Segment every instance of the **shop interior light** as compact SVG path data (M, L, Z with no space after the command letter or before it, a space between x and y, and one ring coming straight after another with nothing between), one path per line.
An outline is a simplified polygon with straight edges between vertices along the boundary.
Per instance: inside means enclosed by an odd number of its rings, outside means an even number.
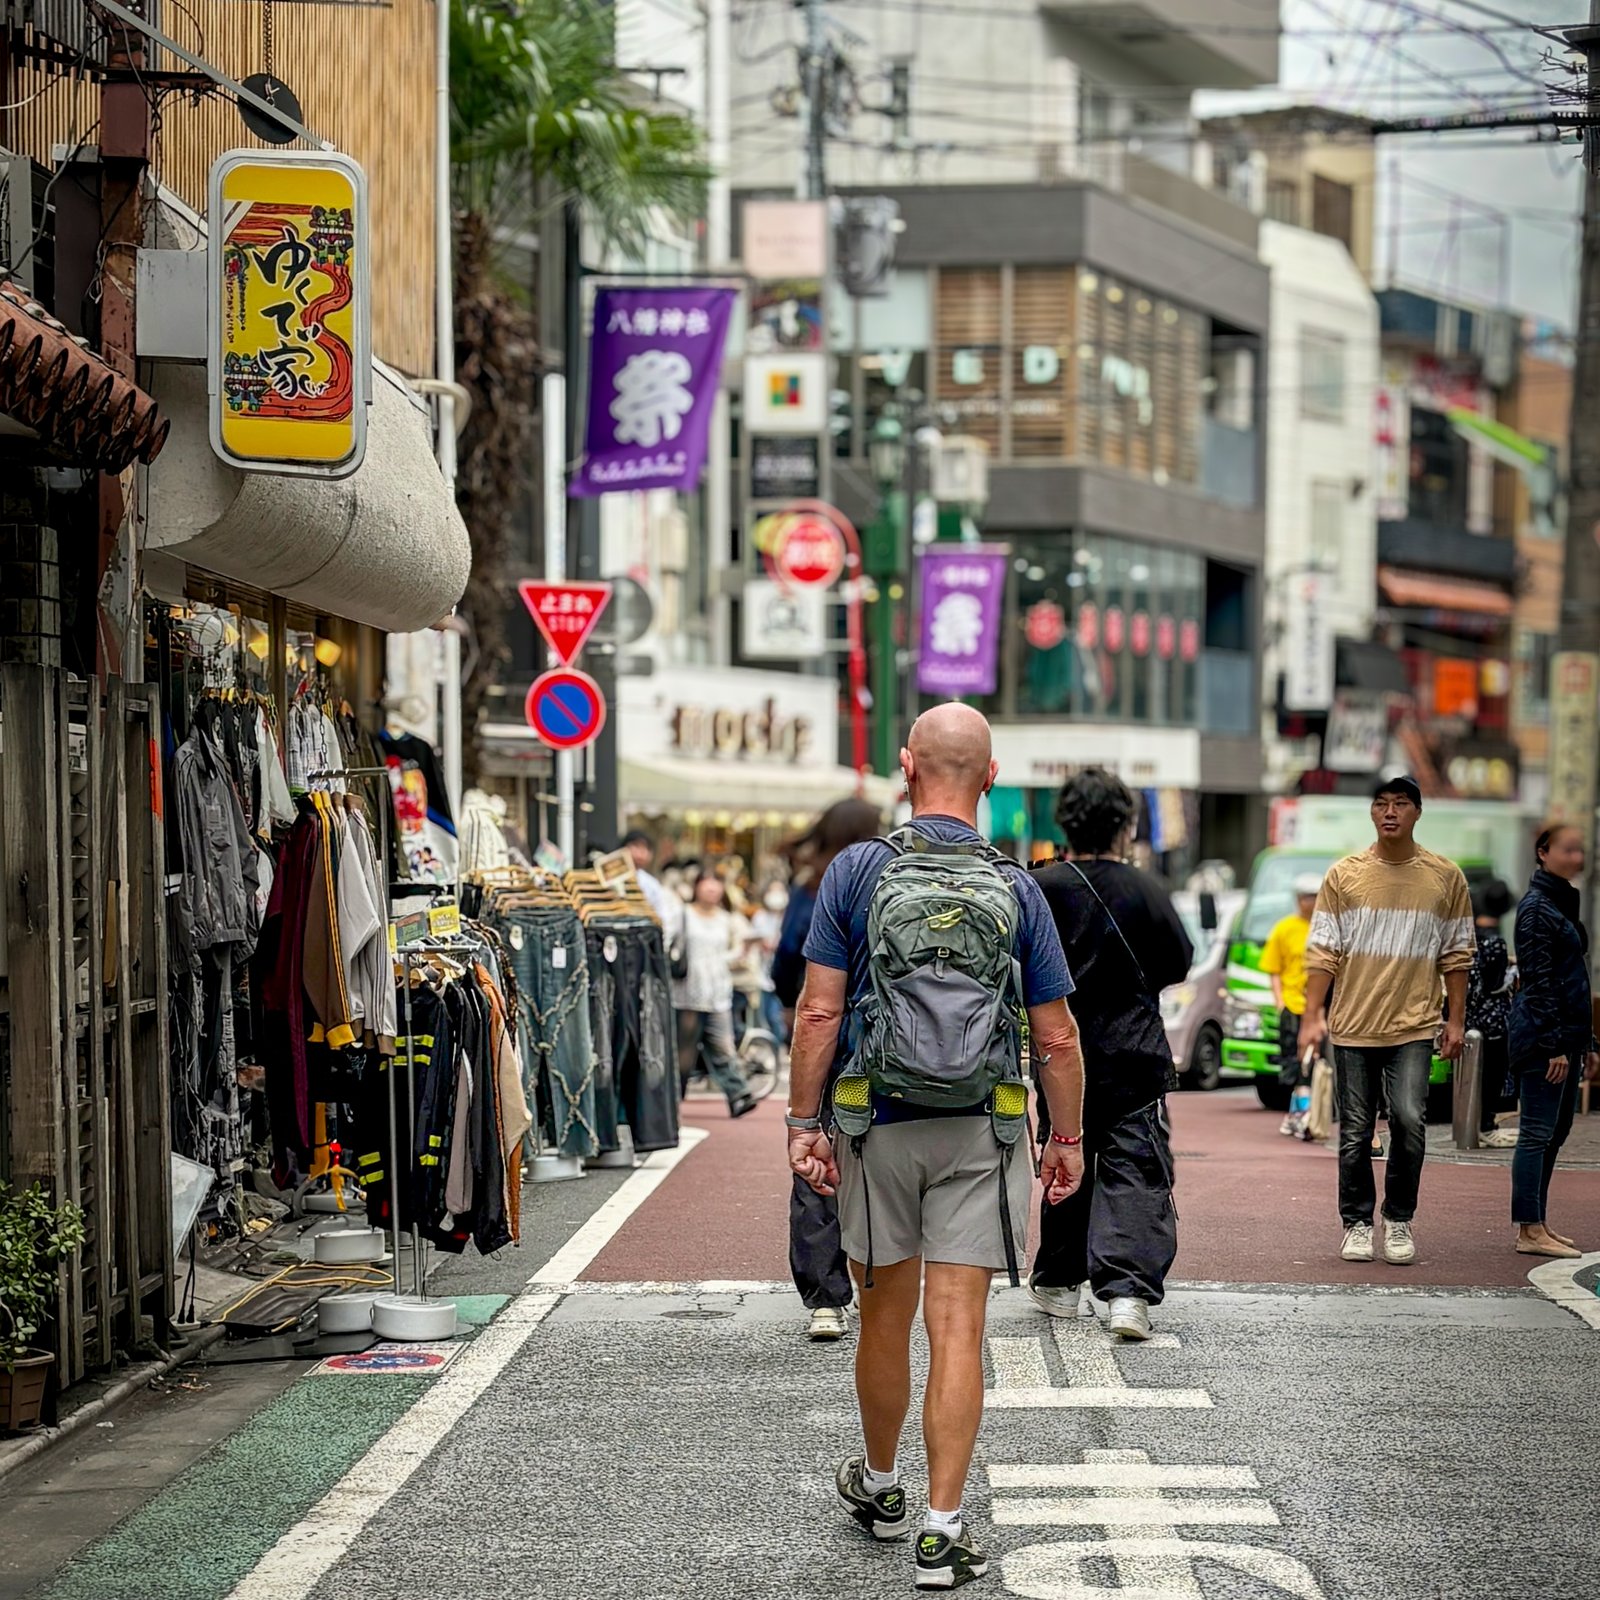
M247 624L248 632L246 647L256 659L264 661L270 650L270 640L268 630L255 624Z
M337 665L342 656L343 647L334 640L319 637L314 642L313 651L315 658L320 665L330 669Z
M701 812L693 810L683 812L684 823L691 828L699 827L704 819Z
M717 828L729 828L732 824L732 814L727 811L719 811L713 815L712 821Z
M763 825L769 828L780 828L783 823L783 815L779 812L772 811L764 814L762 818Z

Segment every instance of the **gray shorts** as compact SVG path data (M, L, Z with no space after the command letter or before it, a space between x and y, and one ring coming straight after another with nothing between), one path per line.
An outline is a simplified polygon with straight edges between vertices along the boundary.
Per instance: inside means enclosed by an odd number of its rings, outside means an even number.
M838 1205L842 1246L850 1260L863 1264L868 1258L868 1199L871 1219L871 1256L875 1265L888 1265L919 1256L927 1261L1004 1270L1007 1264L1001 1224L1001 1162L1003 1154L987 1115L942 1117L873 1126L865 1138L860 1159L842 1135L835 1142L839 1170ZM1025 1135L1011 1149L1006 1187L1019 1266L1024 1270L1033 1177Z

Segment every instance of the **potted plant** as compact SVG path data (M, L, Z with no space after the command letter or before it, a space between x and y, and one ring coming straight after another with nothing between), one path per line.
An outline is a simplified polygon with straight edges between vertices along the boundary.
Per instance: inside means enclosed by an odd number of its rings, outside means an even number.
M0 1199L0 1429L15 1431L37 1423L54 1355L30 1345L55 1301L60 1261L81 1246L85 1237L83 1213L71 1200L53 1208L38 1183Z

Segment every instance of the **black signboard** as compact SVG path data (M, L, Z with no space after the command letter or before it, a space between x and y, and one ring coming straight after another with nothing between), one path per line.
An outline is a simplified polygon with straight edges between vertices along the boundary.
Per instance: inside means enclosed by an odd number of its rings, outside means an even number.
M755 501L767 501L816 498L820 487L819 438L807 435L773 436L751 437L751 495Z

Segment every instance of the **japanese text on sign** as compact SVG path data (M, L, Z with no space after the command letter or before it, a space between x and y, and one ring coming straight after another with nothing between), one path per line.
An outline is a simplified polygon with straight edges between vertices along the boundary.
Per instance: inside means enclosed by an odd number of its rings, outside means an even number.
M281 152L233 152L217 161L211 174L210 201L213 224L208 261L214 332L210 353L211 437L216 454L238 467L337 477L353 472L363 459L370 380L367 281L366 187L360 168L342 156Z

